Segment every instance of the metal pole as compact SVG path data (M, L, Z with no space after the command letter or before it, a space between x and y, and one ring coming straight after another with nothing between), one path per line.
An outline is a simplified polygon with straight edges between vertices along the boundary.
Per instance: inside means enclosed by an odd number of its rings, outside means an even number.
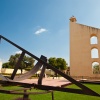
M29 95L28 93L27 95L27 90L24 90L23 100L30 100L28 99Z
M51 94L52 96L52 100L54 100L54 94L52 90Z

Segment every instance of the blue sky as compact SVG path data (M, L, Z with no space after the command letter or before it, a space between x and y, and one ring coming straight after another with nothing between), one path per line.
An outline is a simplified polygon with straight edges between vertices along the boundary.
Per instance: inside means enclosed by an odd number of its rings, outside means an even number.
M77 23L79 23L99 28L100 26L100 0L0 0L0 34L9 39L20 46L21 46L38 57L42 56L43 55L49 58L50 57L60 57L65 59L68 64L69 64L69 57L70 59L69 50L69 19L73 14L77 19ZM8 43L2 40L0 46L0 59L2 62L6 62L12 54L13 54L20 51L19 50Z

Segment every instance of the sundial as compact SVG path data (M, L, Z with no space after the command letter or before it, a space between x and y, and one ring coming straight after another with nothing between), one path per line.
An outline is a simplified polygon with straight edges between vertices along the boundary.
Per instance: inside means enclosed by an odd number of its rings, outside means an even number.
M2 93L11 94L18 94L23 95L23 100L29 100L28 96L31 94L40 94L47 93L51 92L52 94L52 100L54 100L53 91L53 90L65 92L80 94L82 94L94 96L99 96L100 98L100 94L99 94L85 86L71 77L65 74L59 70L52 66L47 63L47 58L44 56L43 55L39 58L33 54L29 52L23 48L6 38L4 36L0 35L0 39L2 39L9 43L15 47L21 50L22 51L21 55L18 60L18 61L15 66L14 69L13 73L12 73L10 78L6 77L1 74L0 75L0 84L6 85L10 86L9 85L15 86L16 85L22 86L25 88L21 89L22 90L25 92L20 92L20 90L7 90L0 89L1 94ZM33 68L28 72L19 76L16 76L16 74L21 62L22 61L25 54L26 54L32 57L36 60L37 60L37 62ZM53 86L52 82L56 83L56 82L60 83L60 82L57 81L55 82L54 79L48 81L50 81L51 81L51 85L50 82L48 83L50 84L46 84L45 81L49 80L47 79L43 79L43 78L46 68L50 69L55 72L57 73L64 78L65 78L65 83L61 83L60 85L60 86L57 85ZM30 82L23 81L26 80L36 73L41 67L41 72L39 77L36 83L36 80L34 80ZM80 88L81 89L76 89L64 87L66 82L69 82L73 84L74 84ZM34 88L42 90L46 90L46 91L38 93L36 92L32 93L34 92L29 92L28 94L27 90L29 89L33 89Z

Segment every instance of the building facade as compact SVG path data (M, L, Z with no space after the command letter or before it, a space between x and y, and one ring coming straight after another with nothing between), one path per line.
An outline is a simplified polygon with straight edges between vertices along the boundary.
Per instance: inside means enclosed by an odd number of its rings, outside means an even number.
M100 77L100 66L99 68L100 62L100 29L84 25L77 23L77 21L75 17L74 16L70 18L70 74L71 76L75 76L92 77Z

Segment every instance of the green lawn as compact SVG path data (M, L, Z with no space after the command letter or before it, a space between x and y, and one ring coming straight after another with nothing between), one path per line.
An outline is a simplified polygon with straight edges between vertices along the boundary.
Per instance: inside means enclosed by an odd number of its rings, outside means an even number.
M100 97L90 96L77 94L69 93L55 91L54 94L54 100L100 100ZM49 93L47 94L33 95L31 95L28 97L32 100L51 100L51 93ZM17 95L3 94L0 93L0 100L14 100L15 98L22 97L21 95ZM100 85L89 84L85 84L85 85L95 91L100 94ZM9 90L10 89L17 89L20 87L2 87L7 89ZM67 87L71 88L77 88L77 86L73 85L71 85ZM40 91L38 90L34 90L34 89L31 91Z

